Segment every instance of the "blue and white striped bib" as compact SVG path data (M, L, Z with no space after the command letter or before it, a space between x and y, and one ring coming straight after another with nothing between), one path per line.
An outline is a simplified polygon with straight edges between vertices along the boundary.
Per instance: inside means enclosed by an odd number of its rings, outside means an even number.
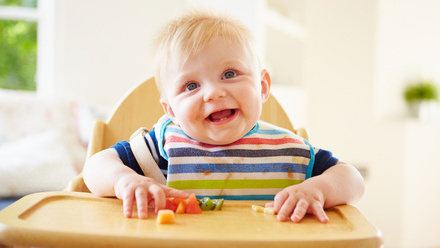
M161 155L168 160L167 186L193 193L199 198L206 197L239 200L273 200L275 194L288 186L298 184L310 177L313 169L315 151L304 139L289 131L261 121L247 134L236 142L226 145L211 145L199 142L186 135L179 126L173 124L169 118L162 117L156 125L155 129Z

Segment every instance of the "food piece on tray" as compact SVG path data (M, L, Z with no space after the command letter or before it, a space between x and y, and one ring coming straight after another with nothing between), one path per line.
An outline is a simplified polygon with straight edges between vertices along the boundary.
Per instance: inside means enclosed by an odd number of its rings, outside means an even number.
M255 212L261 212L267 214L276 215L276 212L274 208L272 207L265 207L257 205L252 205L252 210Z
M186 199L187 203L186 210L185 208L185 213L192 214L198 214L202 213L201 207L199 205L195 196L195 194L190 194L188 198Z
M166 204L165 209L168 209L174 211L172 212L176 212L177 206L172 200L167 198L166 200Z
M213 210L221 210L224 202L224 199L220 198L222 199L213 199L212 202L214 203L214 207Z
M209 197L205 197L202 199L197 199L193 193L187 199L177 198L166 198L166 204L165 209L173 210L172 211L177 214L191 213L200 213L201 211L214 210L221 210L225 199L210 199Z
M209 210L213 210L215 206L215 205L212 200L208 197L204 197L201 201L201 205L200 206L203 212L204 211Z
M184 214L186 209L186 203L180 202L176 209L176 214Z
M264 207L257 205L252 205L252 210L256 212L264 212Z
M264 209L264 213L267 214L276 215L276 212L274 208L272 207L265 207Z
M173 211L168 209L163 209L158 211L156 223L159 224L171 224L175 223L175 216Z

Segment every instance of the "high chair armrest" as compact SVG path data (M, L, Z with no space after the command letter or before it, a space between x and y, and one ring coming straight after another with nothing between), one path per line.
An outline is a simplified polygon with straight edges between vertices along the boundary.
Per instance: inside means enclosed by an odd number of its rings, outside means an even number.
M78 175L70 181L66 189L66 191L71 192L90 192L90 191L85 184L83 178L82 173Z
M103 146L104 132L106 122L100 119L96 119L93 124L87 152L87 158L91 157L94 154L102 150L103 150Z
M91 135L87 152L87 158L91 157L94 154L102 150L103 148L103 137L104 129L106 124L103 120L99 119L98 119L93 123ZM85 184L83 179L82 172L79 174L74 178L70 181L66 189L66 191L75 192L90 192L90 191Z

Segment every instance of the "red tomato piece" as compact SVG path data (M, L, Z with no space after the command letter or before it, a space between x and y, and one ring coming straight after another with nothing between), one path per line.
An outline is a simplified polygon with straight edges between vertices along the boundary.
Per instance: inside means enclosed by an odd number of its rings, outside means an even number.
M166 204L165 209L168 209L174 211L172 212L176 212L177 206L176 204L172 202L172 200L167 198L166 200Z
M192 214L201 214L202 212L202 211L197 201L197 199L195 196L195 194L190 194L188 198L186 199L187 203L186 210L185 208L185 213Z

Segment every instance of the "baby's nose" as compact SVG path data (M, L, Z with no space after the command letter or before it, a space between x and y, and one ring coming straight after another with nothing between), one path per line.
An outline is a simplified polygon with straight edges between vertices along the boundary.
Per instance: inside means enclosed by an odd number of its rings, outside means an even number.
M211 101L217 100L217 99L225 97L227 93L226 92L222 85L216 84L217 83L211 84L211 83L205 87L204 101L206 102Z

